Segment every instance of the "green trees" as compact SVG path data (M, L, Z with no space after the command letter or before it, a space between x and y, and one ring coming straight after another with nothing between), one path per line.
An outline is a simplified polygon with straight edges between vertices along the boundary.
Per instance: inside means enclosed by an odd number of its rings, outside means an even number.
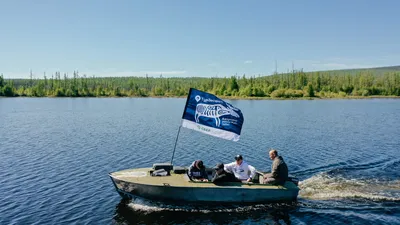
M9 84L4 82L3 74L1 74L0 77L0 96L3 96L10 97L14 96L14 90L13 84L12 80Z
M4 81L3 74L1 74L0 77L0 96L3 96L4 95L3 92Z
M231 91L235 91L238 92L239 90L239 88L236 77L234 76L232 76L230 80L230 85L229 83L230 89Z
M304 93L305 91L304 96L307 97L315 97L314 89L312 84L310 81L306 87L305 86Z
M2 91L4 96L9 97L15 96L14 95L13 87L7 84L7 85L3 87L3 91Z
M1 89L4 85L4 81L3 74L1 74L0 77L0 87Z
M393 95L400 96L400 72L388 72L384 74L376 74L371 71L366 70L350 73L345 71L313 72L294 71L287 74L277 74L269 76L232 76L228 78L200 78L196 77L188 78L165 78L161 76L157 78L151 77L115 77L97 78L84 75L80 76L76 70L70 78L66 73L61 79L61 73L57 72L49 78L39 79L20 79L5 79L0 75L0 96L29 96L42 97L46 96L65 97L86 97L90 96L99 97L122 97L172 96L186 96L190 87L209 92L221 96L244 97L263 97L286 98L313 97L321 97L325 98L336 97L380 95L386 96Z

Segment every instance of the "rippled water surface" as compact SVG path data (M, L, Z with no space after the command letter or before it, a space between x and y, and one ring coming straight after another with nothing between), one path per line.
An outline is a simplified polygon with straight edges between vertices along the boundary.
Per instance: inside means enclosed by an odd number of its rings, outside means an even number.
M247 161L261 171L268 171L271 164L266 153L269 148L277 148L289 166L290 173L301 179L299 201L293 204L274 204L239 206L176 206L140 199L130 202L122 201L112 185L107 173L125 169L139 167L150 167L153 163L169 161L186 99L155 99L111 98L99 99L82 98L78 99L60 98L0 98L0 224L280 224L400 224L400 100L388 99L355 100L267 101L233 100L229 102L241 109L245 118L240 142L231 142L185 129L181 130L174 162L178 165L189 165L193 160L202 158L207 166L212 166L218 162L231 162L235 154L242 153Z

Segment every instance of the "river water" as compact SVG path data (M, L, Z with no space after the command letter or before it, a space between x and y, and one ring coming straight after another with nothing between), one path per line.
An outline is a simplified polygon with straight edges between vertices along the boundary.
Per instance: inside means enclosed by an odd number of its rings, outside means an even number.
M289 204L273 204L242 206L176 206L140 199L133 201L122 201L108 176L109 172L138 167L150 167L154 162L169 162L186 99L169 98L0 98L0 224L400 224L400 100L392 99L345 100L288 100L282 101L264 100L229 100L233 105L241 109L245 118L240 142L231 142L186 129L181 129L174 161L175 165L188 166L193 160L202 159L208 167L220 162L232 162L235 154L242 154L247 162L262 171L269 171L271 164L267 154L269 148L276 148L288 164L290 174L297 176L301 181L298 203Z

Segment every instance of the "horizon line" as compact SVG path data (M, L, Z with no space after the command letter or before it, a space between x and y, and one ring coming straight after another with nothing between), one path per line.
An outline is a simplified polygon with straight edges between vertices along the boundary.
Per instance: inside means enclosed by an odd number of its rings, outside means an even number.
M128 77L147 78L145 77L154 78L223 78L235 76L238 77L236 73L229 76L217 76L219 75L211 76L167 76L174 74L183 74L187 73L186 69L181 71L169 71L159 72L151 71L129 72L114 72L115 74L122 74L124 75L116 76L96 76L95 73L92 75L86 75L90 73L80 73L84 75L77 75L79 78L83 78L83 76L86 76L86 78L119 78ZM249 77L262 76L270 76L278 74L285 74L293 72L297 72L301 71L305 73L320 72L346 71L358 70L381 69L395 67L399 67L400 71L400 65L389 65L385 66L372 67L358 68L335 69L327 70L314 70L304 71L303 68L299 69L289 69L285 72L271 72L268 74L262 74L260 73L256 75L249 75ZM0 73L0 76L3 76L4 79L31 79L30 77L32 72L32 70L27 74L30 74L26 77L18 77L8 78L4 75L7 73ZM68 80L74 77L68 77L71 73L67 72L56 71L53 73L51 73L51 77L55 75L55 73L59 73L63 76L67 74ZM46 72L43 72L43 77L39 77L32 74L33 79L44 79L44 75L49 79L46 75ZM79 74L79 70L74 70L72 73L78 72ZM131 74L137 74L140 73L143 75L128 75ZM159 73L159 75L155 75L155 73ZM245 72L243 75L247 75ZM153 75L147 75L151 73ZM110 72L111 75L113 72Z

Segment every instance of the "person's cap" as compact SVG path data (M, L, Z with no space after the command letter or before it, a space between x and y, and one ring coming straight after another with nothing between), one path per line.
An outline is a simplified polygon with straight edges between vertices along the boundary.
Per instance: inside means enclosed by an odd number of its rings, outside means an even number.
M224 169L224 164L222 163L218 163L214 168L215 170Z
M203 168L204 166L203 161L199 160L197 161L196 162L196 166L199 168Z
M238 154L240 155L236 155L235 158L236 162L238 160L243 160L243 159L242 155Z

